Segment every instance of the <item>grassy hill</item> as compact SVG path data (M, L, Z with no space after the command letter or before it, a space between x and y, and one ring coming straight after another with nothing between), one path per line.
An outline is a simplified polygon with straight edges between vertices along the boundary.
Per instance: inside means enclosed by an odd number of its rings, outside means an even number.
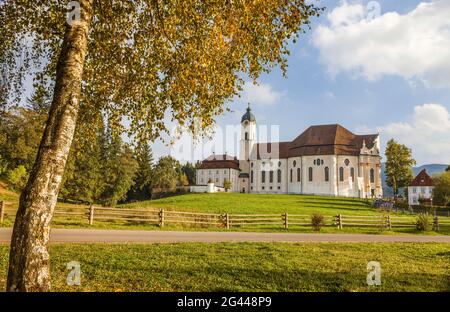
M280 213L287 212L293 214L310 214L316 212L326 215L347 214L357 215L362 214L375 214L376 212L367 201L358 199L308 195L289 195L267 194L249 194L233 193L195 194L189 194L176 196L152 201L146 201L123 205L126 208L142 208L149 207L170 209L174 210L216 213Z

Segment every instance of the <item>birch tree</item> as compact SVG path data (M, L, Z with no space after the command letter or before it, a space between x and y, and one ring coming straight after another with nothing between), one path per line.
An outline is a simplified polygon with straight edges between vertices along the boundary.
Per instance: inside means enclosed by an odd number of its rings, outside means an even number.
M311 18L318 15L321 9L302 0L83 0L76 1L51 0L5 0L0 2L0 58L1 70L0 91L2 108L23 96L24 78L31 74L53 92L48 92L51 102L46 126L28 183L21 195L11 243L7 291L50 291L50 261L48 251L50 225L67 159L76 127L87 126L95 132L95 127L105 118L110 128L119 133L125 132L139 140L152 140L167 131L163 117L168 116L182 126L194 130L197 119L201 130L212 125L216 116L228 109L227 101L242 90L244 79L257 79L260 74L278 67L286 74L290 42L295 40L302 31L306 31Z

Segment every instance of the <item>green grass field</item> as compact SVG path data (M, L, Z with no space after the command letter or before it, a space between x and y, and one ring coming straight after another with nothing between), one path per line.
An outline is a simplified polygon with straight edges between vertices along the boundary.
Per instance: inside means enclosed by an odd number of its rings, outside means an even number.
M344 292L353 291L450 291L450 244L351 244L323 243L319 244L269 243L229 243L211 244L189 243L185 244L110 245L106 244L86 245L51 245L53 291L310 291ZM67 270L66 263L77 260L81 266L83 284L79 287L66 285ZM382 269L381 278L382 286L366 286L367 265L368 261L379 261ZM0 285L5 285L8 248L4 245L0 245Z
M142 208L146 207L167 208L175 210L217 213L228 213L232 214L247 213L270 213L279 214L286 212L293 214L310 214L315 212L327 215L345 214L350 215L372 215L377 213L370 203L364 200L358 199L308 195L262 194L220 193L214 194L190 194L175 196L157 200L140 202L124 205L125 208Z

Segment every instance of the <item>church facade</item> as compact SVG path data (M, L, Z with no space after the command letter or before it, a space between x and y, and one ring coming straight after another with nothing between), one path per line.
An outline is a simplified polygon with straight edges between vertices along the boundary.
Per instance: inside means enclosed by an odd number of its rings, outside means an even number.
M239 158L227 155L212 155L203 161L201 165L197 170L197 185L205 185L210 181L221 188L226 180L231 182L231 191L247 193L310 194L363 198L376 197L382 197L380 142L379 134L357 135L337 124L311 126L293 140L288 142L257 143L257 134L256 119L249 106L241 121L241 129L240 152Z

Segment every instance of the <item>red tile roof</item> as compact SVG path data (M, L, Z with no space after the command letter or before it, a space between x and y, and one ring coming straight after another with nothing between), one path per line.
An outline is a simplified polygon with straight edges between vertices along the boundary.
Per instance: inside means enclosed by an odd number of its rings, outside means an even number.
M411 183L410 186L416 186L414 187L423 186L433 186L433 181L431 177L427 174L426 169L423 169L415 178Z
M234 169L239 170L239 162L237 158L232 156L226 155L219 155L213 154L207 158L203 161L199 168L202 169Z
M258 159L267 158L286 158L300 156L327 155L350 155L358 156L365 142L367 148L372 149L379 134L363 135L356 135L338 124L333 125L327 125L311 126L291 142L267 143L261 143L256 146ZM274 155L270 155L272 150Z

